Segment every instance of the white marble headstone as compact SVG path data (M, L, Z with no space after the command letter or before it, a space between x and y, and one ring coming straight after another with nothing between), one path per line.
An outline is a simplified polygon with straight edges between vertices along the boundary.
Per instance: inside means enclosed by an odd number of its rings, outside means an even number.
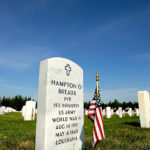
M88 110L85 110L85 115L88 115Z
M126 112L125 111L124 109L122 112L123 116L124 116Z
M119 110L118 111L117 109L116 114L119 115Z
M28 121L26 120L34 120L35 116L35 108L36 102L34 101L26 101L26 108L25 109L24 120Z
M119 118L122 118L123 112L122 111L122 107L119 107L118 111L119 109Z
M106 107L106 116L107 118L111 118L111 107Z
M140 117L140 121L141 127L150 128L150 102L149 95L148 91L139 91L138 94L138 101L139 107Z
M128 114L131 118L132 114L132 108L129 108L128 110Z
M25 110L26 106L25 105L22 107L22 112L21 110L22 113L23 118L25 115Z
M104 108L102 111L102 115L105 116L106 114L106 110Z
M6 107L5 106L1 106L1 107L5 112Z
M5 112L1 107L0 110L0 114L5 114Z
M83 97L83 71L78 65L71 61L67 59L61 58L52 58L40 62L40 68L39 80L38 101L38 106L36 132L36 150L81 150L83 146L84 136L84 120Z
M113 116L114 112L113 108L112 110L111 108L111 116Z
M139 110L140 109L136 108L136 116L139 116Z

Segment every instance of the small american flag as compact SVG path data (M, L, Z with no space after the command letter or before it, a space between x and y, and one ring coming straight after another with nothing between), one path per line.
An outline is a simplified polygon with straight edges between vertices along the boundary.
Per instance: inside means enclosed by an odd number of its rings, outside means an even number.
M88 117L92 120L94 124L93 135L92 141L93 145L93 147L96 147L97 142L105 138L104 133L103 120L102 113L100 105L100 97L99 93L97 98L96 95L97 94L95 94L89 109Z

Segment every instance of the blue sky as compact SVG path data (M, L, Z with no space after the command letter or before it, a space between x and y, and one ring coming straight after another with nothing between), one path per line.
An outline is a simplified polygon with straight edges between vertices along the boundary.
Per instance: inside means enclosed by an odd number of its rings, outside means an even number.
M39 65L40 61L52 57L62 57L67 58L75 62L83 68L84 72L84 100L87 101L91 100L93 96L96 84L95 79L96 70L99 70L100 80L100 86L102 101L105 102L116 99L120 101L137 101L137 91L142 90L146 90L150 91L150 25L149 17L150 15L150 0L143 0L145 1L138 0L134 1L128 0L108 0L104 1L96 0L40 0L33 1L25 0L0 0L0 96L15 96L16 94L20 94L24 96L30 96L36 99L38 92L38 87Z

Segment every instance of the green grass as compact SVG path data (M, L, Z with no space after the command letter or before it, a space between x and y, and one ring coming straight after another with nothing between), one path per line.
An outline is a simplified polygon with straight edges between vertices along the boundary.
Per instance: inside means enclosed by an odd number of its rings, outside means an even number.
M148 129L140 128L139 118L135 116L133 117L126 116L122 118L117 117L119 116L114 115L112 118L108 119L104 117L105 140L100 141L97 146L97 149L100 145L101 150L150 150L150 129ZM35 137L35 132L36 122L34 121L23 121L23 116L22 118L21 113L9 113L4 115L0 115L0 150L32 150L34 149ZM85 137L85 146L84 150L91 150L92 148L92 142L93 123L89 120L87 116L85 116L85 123L84 127Z
M139 117L133 116L135 117L130 117L126 115L125 117L121 118L120 118L116 115L115 114L112 118L108 119L104 117L104 124L105 140L102 140L98 143L97 148L100 147L101 149L102 150L150 150L150 129L146 129L140 128L140 126ZM87 116L85 116L85 149L88 150L92 149L92 141L91 143L92 135L93 123L89 122L89 120Z

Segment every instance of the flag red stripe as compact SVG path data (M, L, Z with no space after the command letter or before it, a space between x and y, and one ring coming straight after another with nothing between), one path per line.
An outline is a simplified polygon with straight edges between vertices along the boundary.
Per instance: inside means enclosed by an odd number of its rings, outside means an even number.
M94 125L94 132L96 139L97 142L99 140L96 130L95 123Z
M95 110L95 108L90 108L89 111L91 111Z
M102 139L104 139L103 132L102 134L102 129L98 118L97 114L96 114L96 119L97 123L100 133ZM99 113L99 108L98 107L98 111L97 109L98 112L95 113L97 113Z
M91 103L90 106L96 105L96 103Z

